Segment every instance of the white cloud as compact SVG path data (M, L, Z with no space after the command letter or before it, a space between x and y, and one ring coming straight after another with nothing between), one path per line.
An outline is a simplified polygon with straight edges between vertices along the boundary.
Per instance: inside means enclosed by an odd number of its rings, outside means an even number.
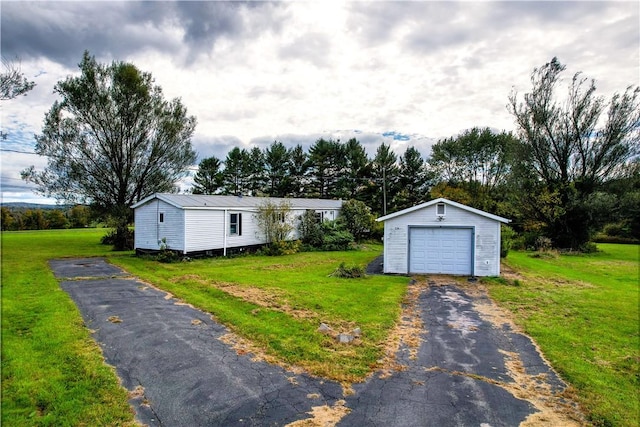
M235 3L215 2L79 2L2 3L2 51L22 56L23 71L39 85L25 97L2 104L2 125L13 139L12 146L33 147L32 135L39 132L44 115L56 97L51 93L56 81L75 73L83 51L87 48L99 61L126 60L151 73L168 98L181 97L190 114L199 118L193 142L201 158L212 155L223 157L232 146L265 146L275 140L307 147L320 137L359 138L371 156L381 142L390 143L399 156L410 145L416 145L424 156L435 141L477 125L512 131L514 124L506 106L512 87L522 94L530 89L529 73L555 56L568 66L566 78L580 70L597 80L598 94L607 97L631 84L638 84L639 62L639 7L637 2L318 2ZM408 135L408 140L382 135L389 130Z

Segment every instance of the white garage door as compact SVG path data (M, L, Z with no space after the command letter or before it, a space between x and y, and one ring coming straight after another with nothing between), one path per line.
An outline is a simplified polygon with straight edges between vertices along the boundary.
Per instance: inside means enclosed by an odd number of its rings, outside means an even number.
M467 228L410 228L409 273L451 274L472 275L472 230Z

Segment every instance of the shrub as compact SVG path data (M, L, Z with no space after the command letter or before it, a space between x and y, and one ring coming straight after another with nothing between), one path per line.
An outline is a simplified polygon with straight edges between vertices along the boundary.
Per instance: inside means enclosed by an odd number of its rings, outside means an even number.
M328 251L339 251L351 249L354 239L353 235L349 231L345 230L343 225L336 221L325 221L322 225L323 236L322 249Z
M350 266L346 266L343 261L336 270L330 275L331 277L348 278L358 278L365 277L365 270L361 267L357 265Z
M360 241L371 234L375 221L375 220L370 208L363 202L352 199L343 203L340 216L338 220L345 225L345 227L353 236L355 240Z
M294 241L282 241L274 242L265 246L259 250L259 253L264 255L271 256L289 255L297 253L300 249L300 243L299 239Z
M510 227L502 224L501 229L501 235L500 258L506 258L510 249L512 248L514 240L516 236L516 232Z
M322 225L318 220L314 211L312 210L307 210L301 217L298 229L301 241L305 246L309 246L313 248L320 248L323 243L323 234Z

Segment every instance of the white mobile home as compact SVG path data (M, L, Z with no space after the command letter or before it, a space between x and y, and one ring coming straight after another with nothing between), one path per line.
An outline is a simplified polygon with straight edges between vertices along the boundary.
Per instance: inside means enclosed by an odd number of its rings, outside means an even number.
M500 225L510 220L442 198L440 198L376 219L384 223L384 252L383 271L387 273L410 274L447 274L477 276L498 276L500 272Z
M337 219L343 202L338 200L251 197L177 194L154 194L133 205L135 216L135 248L137 252L158 251L163 245L172 250L187 254L219 254L226 255L230 251L237 251L244 248L256 247L267 243L258 228L255 215L260 206L268 202L278 205L286 201L291 209L291 217L295 222L306 210L313 210L321 221ZM293 232L292 239L298 236Z

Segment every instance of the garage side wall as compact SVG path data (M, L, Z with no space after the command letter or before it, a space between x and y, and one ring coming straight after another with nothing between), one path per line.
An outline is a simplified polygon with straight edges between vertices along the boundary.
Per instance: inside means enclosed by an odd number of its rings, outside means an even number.
M443 220L438 220L436 213L436 204L384 221L384 273L408 274L409 264L409 226L456 227L471 227L475 229L473 259L474 274L478 276L496 276L500 274L499 258L500 248L500 223L496 221L450 205L446 205L446 212Z

